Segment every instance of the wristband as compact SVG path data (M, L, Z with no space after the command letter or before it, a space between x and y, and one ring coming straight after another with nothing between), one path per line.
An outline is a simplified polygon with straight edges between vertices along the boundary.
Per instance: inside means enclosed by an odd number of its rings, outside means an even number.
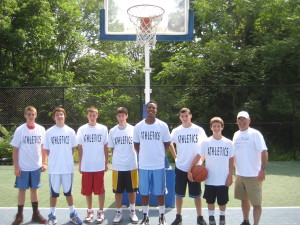
M261 169L266 169L268 167L264 166L261 166Z

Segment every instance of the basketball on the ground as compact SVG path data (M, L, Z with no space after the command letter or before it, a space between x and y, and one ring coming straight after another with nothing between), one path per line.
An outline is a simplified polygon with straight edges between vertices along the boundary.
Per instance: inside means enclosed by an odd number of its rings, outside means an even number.
M193 167L191 171L193 178L193 180L197 182L201 182L205 180L206 179L208 175L208 171L207 170L204 166L201 165L197 165Z

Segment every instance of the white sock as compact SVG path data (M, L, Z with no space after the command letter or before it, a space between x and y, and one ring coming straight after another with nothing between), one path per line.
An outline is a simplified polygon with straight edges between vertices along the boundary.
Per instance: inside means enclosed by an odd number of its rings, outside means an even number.
M214 210L208 210L209 217L210 216L214 216Z
M120 213L122 213L122 208L116 208L116 211Z
M147 214L148 216L149 210L149 205L145 206L142 206L142 209L143 213Z
M165 214L165 205L161 206L159 206L159 214L162 215L160 214Z
M88 212L93 212L93 209L88 209Z
M220 216L225 216L225 211L221 211L220 209Z
M130 204L130 209L131 211L135 211L135 204Z
M50 207L50 213L52 213L55 217L56 213L56 207Z
M74 205L70 206L69 207L70 213L73 213L75 210Z

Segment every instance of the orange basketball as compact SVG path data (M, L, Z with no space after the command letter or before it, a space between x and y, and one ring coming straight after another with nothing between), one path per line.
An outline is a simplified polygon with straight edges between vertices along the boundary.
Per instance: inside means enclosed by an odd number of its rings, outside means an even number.
M204 166L200 165L197 165L193 167L191 171L194 181L198 182L202 182L203 181L207 178L208 174L208 172L206 168Z

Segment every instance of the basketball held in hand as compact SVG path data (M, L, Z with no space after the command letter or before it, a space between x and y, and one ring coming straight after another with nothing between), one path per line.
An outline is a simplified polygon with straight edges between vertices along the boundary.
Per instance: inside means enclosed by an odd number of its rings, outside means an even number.
M197 165L193 167L191 171L193 178L193 180L197 182L201 182L205 180L206 179L208 175L208 171L207 170L204 166L201 165Z

